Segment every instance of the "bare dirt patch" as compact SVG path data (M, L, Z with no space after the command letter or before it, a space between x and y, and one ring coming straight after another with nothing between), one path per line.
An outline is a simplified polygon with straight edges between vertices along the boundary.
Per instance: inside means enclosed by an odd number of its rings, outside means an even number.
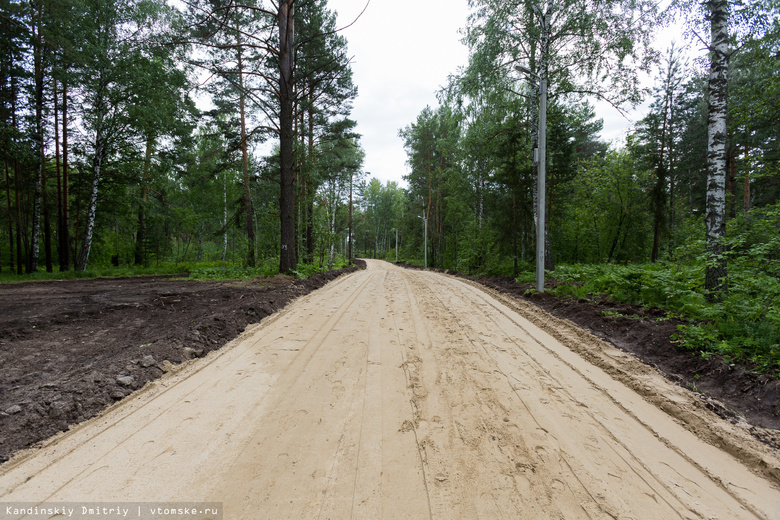
M0 463L5 462L14 452L30 446L91 417L160 376L173 366L193 357L200 357L234 339L251 323L256 323L285 306L289 301L320 287L340 275L358 268L354 267L317 275L301 280L286 276L237 282L197 282L164 277L152 277L17 283L0 286Z

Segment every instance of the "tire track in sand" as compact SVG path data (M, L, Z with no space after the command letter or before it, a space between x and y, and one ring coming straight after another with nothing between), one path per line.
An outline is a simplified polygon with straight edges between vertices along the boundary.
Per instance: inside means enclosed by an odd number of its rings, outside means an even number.
M434 351L440 356L463 361L463 381L458 386L483 389L463 417L465 421L487 402L489 410L480 420L487 422L511 409L511 396L503 395L510 386L541 431L556 441L551 450L545 445L532 473L536 476L540 465L550 464L545 458L553 453L562 473L552 478L581 493L581 508L588 515L621 517L633 510L642 512L642 517L662 517L707 518L725 509L729 518L773 517L769 512L779 506L776 487L758 478L728 456L724 462L722 452L701 443L667 416L557 342L546 334L478 289L465 285L461 280L426 273L411 278L424 298L426 310L436 309L431 327L438 328ZM490 429L471 420L475 439ZM465 338L472 347L461 350L459 338ZM526 431L520 438L529 440L534 431ZM513 417L511 423L526 424L520 417ZM449 361L438 363L449 368L457 364ZM484 352L483 358L474 360L476 352ZM752 505L769 498L761 508ZM500 425L493 421L490 425L500 432ZM527 445L518 455L529 454ZM543 518L551 512L545 504ZM457 327L440 326L448 321ZM570 511L564 517L579 517ZM497 375L491 382L491 372Z

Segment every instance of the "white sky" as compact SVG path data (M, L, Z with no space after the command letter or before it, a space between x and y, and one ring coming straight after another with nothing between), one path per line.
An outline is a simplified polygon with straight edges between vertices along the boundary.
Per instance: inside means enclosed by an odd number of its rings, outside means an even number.
M402 177L407 171L406 156L398 130L414 122L424 106L437 106L436 92L447 83L448 76L467 64L468 50L460 41L462 37L459 30L466 25L468 14L467 0L371 0L365 12L353 25L341 33L347 38L349 52L353 59L354 82L359 89L351 118L358 122L357 131L362 134L362 145L366 152L364 169L384 183L390 180L404 184ZM627 120L608 104L596 104L597 116L604 119L604 128L600 136L607 142L621 142L634 120L642 117L641 111L630 114L631 121ZM337 12L340 28L353 22L364 8L368 0L328 0L329 8ZM668 31L658 40L658 47L663 50L668 46L672 32Z
M359 91L351 118L358 122L357 132L362 134L361 143L366 152L364 169L382 182L396 181L404 185L402 177L408 170L402 139L397 135L400 129L414 122L426 105L437 106L436 92L447 83L447 76L456 72L458 67L467 65L468 49L460 43L459 29L465 26L468 14L467 0L371 0L363 16L353 25L342 32L347 39L349 52L353 59L353 79ZM328 7L338 13L339 28L345 26L355 20L365 6L367 0L328 0Z

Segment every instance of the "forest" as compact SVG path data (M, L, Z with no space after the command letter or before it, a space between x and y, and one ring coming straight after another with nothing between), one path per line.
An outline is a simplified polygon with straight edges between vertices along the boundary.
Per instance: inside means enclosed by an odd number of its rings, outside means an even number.
M649 0L546 0L469 0L471 14L461 32L469 50L469 65L453 72L438 94L439 105L427 108L399 132L409 160L405 186L372 178L363 169L364 152L350 112L359 87L353 81L347 43L326 0L0 0L0 147L3 195L0 213L0 277L5 281L30 279L45 271L61 277L101 272L146 273L167 269L197 277L312 273L348 263L356 256L398 260L475 275L509 276L530 283L534 278L538 219L539 144L545 142L544 244L547 291L585 299L594 294L665 309L668 316L690 320L675 339L685 349L750 364L757 371L780 375L780 4L777 0L679 0L663 8ZM650 107L623 144L603 143L593 102L604 101L620 110L643 104ZM683 24L689 44L708 49L705 58L690 59L683 42L658 50L657 27L673 23ZM546 98L546 121L540 125L540 98Z

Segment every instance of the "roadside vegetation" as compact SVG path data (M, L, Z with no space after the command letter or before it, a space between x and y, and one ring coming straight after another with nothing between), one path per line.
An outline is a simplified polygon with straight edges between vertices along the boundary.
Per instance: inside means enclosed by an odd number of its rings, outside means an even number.
M606 295L612 300L651 307L658 307L667 311L669 316L689 320L691 324L681 326L674 340L682 347L707 357L714 354L723 356L726 361L746 364L757 371L780 377L780 256L780 212L776 206L753 210L730 221L726 251L729 266L728 293L715 302L707 300L703 280L708 258L703 238L693 239L669 254L669 259L654 263L594 264L574 264L560 265L547 275L561 283L550 291L555 295L589 299L595 295ZM523 275L528 282L533 281L533 271Z
M100 267L83 271L65 271L53 270L52 272L40 271L34 273L18 275L7 271L0 273L0 284L33 281L73 280L78 279L135 277L148 276L166 276L204 281L237 280L244 280L262 277L271 277L279 273L277 258L268 258L262 264L255 267L248 267L243 264L233 264L222 262L188 262L172 264L162 263L156 266L142 267L132 265ZM351 264L343 257L338 255L330 268L327 264L299 264L297 269L290 273L298 278L307 278L315 274L344 268Z
M241 265L228 265L219 263L203 264L194 264L188 269L189 279L196 280L242 280L263 277L271 277L279 273L278 266L278 258L267 258L262 264L254 268ZM298 278L307 278L315 274L325 272L332 269L341 269L349 265L346 259L340 256L335 258L331 268L326 264L299 264L296 270L290 273Z
M148 267L122 266L116 267L112 266L91 268L84 271L65 271L53 270L52 272L40 271L33 273L20 275L13 272L3 271L0 275L0 284L37 281L73 280L80 279L134 277L143 276L188 276L190 266L183 264L162 264L158 266Z

